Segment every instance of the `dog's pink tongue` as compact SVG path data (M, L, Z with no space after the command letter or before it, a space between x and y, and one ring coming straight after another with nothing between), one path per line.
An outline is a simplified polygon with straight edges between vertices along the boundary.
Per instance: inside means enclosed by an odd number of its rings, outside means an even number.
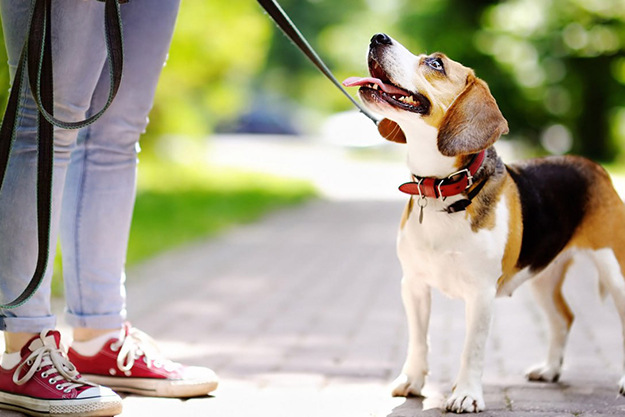
M372 77L350 77L343 81L343 86L348 87L353 87L374 84L378 85L383 91L389 94L394 94L398 95L407 96L411 94L394 86L389 84L383 83L380 79Z

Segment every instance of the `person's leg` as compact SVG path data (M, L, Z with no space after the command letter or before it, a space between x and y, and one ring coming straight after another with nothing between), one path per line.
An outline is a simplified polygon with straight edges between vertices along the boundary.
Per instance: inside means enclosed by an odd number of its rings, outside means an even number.
M15 298L26 286L33 273L37 257L36 189L37 141L36 132L37 110L27 85L22 93L22 104L17 133L7 173L0 195L0 287L4 301ZM77 120L83 118L91 102L91 97L100 76L106 53L102 36L103 24L103 5L94 1L84 2L53 2L52 22L53 42L55 113L61 119ZM50 260L44 282L32 299L22 306L14 309L0 311L0 330L4 330L8 351L18 350L27 340L44 329L54 327L55 319L51 314L49 302L52 265ZM26 34L30 13L28 1L1 0L0 8L11 74L14 75ZM69 158L75 143L77 131L55 130L55 147L50 258L54 258L62 195Z
M122 399L110 389L85 382L67 358L58 331L48 330L56 325L49 306L51 267L49 265L45 281L33 298L20 308L0 311L0 329L4 331L7 347L0 359L0 408L17 410L28 415L66 415L87 416L116 415L122 412ZM36 217L36 161L37 157L36 134L37 112L28 87L22 93L22 105L16 138L5 182L0 194L0 282L3 300L12 299L24 289L34 270L37 256ZM84 117L100 74L106 51L100 35L103 25L103 6L94 1L84 2L54 1L52 14L53 54L55 74L55 114L62 119L77 120ZM71 151L75 143L77 131L57 130L54 138L55 146L51 242L50 253L53 260L64 184ZM5 38L12 74L14 74L28 24L30 1L1 0L0 4Z
M67 306L66 318L69 324L76 329L74 336L76 340L86 340L99 333L121 328L126 318L124 278L124 266L131 219L134 203L138 142L147 125L147 118L152 105L157 83L167 55L179 6L179 0L134 0L121 6L124 37L124 71L121 86L113 103L102 117L79 135L77 148L72 154L63 199L61 223L61 238ZM108 95L109 85L108 69L104 67L91 102L90 112L97 112L103 107Z
M188 367L168 360L158 353L146 335L126 323L124 275L124 267L130 224L134 202L138 140L147 125L147 117L152 105L157 82L167 55L180 0L133 0L122 8L125 45L125 73L118 95L106 114L79 137L77 149L72 155L64 197L61 229L67 301L67 320L74 328L74 339L68 355L84 377L93 382L106 385L116 390L156 396L183 397L205 395L217 388L217 376L208 368ZM109 76L105 69L92 101L93 112L101 107L106 97Z

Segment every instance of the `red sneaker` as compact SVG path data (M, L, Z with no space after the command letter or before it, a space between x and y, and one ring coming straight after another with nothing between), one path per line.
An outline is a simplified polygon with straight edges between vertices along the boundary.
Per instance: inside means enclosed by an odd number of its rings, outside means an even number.
M218 380L214 372L208 368L196 367L187 367L164 358L156 347L154 342L149 336L126 323L120 334L119 338L112 338L106 342L99 352L92 356L83 356L70 347L68 354L70 359L89 381L111 387L114 391L127 392L149 396L182 398L206 395L217 388Z
M20 353L22 360L13 369L5 369L0 366L0 408L16 410L31 416L108 416L120 414L122 410L122 399L111 390L83 380L72 363L67 358L60 343L60 335L58 331L47 330L30 340L22 349Z

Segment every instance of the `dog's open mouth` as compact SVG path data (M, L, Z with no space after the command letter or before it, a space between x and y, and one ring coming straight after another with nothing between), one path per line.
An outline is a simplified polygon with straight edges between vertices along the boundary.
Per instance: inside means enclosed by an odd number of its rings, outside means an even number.
M369 66L370 77L350 77L343 81L343 85L347 87L352 87L359 86L361 93L369 94L394 106L405 110L422 114L428 113L430 104L427 98L419 93L412 93L397 86L392 83L384 70L374 59L370 59Z

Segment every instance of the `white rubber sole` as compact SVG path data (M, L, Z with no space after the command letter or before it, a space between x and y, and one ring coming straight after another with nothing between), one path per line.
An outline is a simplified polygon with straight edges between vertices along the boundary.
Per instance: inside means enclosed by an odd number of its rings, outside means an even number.
M212 380L188 381L190 380L175 380L148 378L113 377L89 374L82 374L83 378L96 384L108 387L117 392L131 393L146 396L162 397L181 398L204 396L215 390L218 386L218 381L216 377Z
M32 416L55 417L98 417L119 415L122 411L122 402L120 396L108 396L93 398L72 399L60 400L46 400L4 392L0 392L0 408L14 410Z

